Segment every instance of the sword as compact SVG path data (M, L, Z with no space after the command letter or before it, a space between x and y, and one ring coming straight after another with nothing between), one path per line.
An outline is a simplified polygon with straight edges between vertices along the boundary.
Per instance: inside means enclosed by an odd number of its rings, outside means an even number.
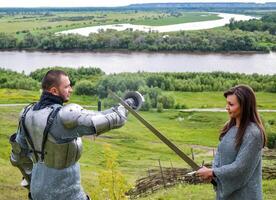
M137 119L145 126L154 134L164 143L172 150L183 160L195 171L196 171L201 168L197 163L196 163L188 156L183 152L174 144L168 139L159 131L148 122L139 114L126 103L125 103L123 99L122 99L110 90L107 91L115 98L115 99L119 101L121 105L122 105ZM214 179L210 182L215 186L217 185Z

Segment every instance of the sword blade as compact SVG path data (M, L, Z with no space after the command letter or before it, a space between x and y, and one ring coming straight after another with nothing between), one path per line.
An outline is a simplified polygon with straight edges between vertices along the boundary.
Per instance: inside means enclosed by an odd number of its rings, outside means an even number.
M118 96L110 90L109 89L109 93L117 100L137 119L145 126L154 134L164 143L189 165L193 170L197 170L200 169L200 166L196 163L189 157L183 152L174 144L169 140L159 131L148 122L139 114L126 103Z

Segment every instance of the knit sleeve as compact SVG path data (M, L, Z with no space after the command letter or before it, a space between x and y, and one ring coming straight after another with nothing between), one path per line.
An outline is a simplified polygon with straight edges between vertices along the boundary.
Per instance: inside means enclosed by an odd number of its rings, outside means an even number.
M220 167L214 167L213 170L216 176L216 179L218 183L219 190L217 190L219 198L223 199L235 191L243 187L248 181L254 172L261 158L261 151L263 142L262 141L262 135L260 131L257 127L250 127L246 132L239 150L235 160L230 164L224 165Z

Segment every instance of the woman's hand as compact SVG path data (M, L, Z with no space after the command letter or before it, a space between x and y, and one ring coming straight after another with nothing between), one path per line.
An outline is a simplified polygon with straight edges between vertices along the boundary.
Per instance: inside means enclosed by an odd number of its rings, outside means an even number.
M196 175L204 181L209 182L213 179L213 170L204 166L203 167L199 169L196 173Z

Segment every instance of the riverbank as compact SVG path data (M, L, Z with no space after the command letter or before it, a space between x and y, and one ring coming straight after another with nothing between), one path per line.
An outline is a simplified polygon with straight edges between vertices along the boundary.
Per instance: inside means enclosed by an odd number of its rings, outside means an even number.
M156 51L142 50L138 50L118 49L90 49L92 50L84 49L70 49L60 50L46 49L48 50L42 49L28 48L22 49L18 49L14 48L12 49L0 49L0 53L3 52L29 52L54 53L120 53L124 54L139 53L145 53L156 54L160 53L169 54L196 54L200 55L215 54L221 54L238 55L242 55L263 54L268 54L276 52L276 50L274 51L223 51L209 52L197 50L191 51L185 51L169 50Z

